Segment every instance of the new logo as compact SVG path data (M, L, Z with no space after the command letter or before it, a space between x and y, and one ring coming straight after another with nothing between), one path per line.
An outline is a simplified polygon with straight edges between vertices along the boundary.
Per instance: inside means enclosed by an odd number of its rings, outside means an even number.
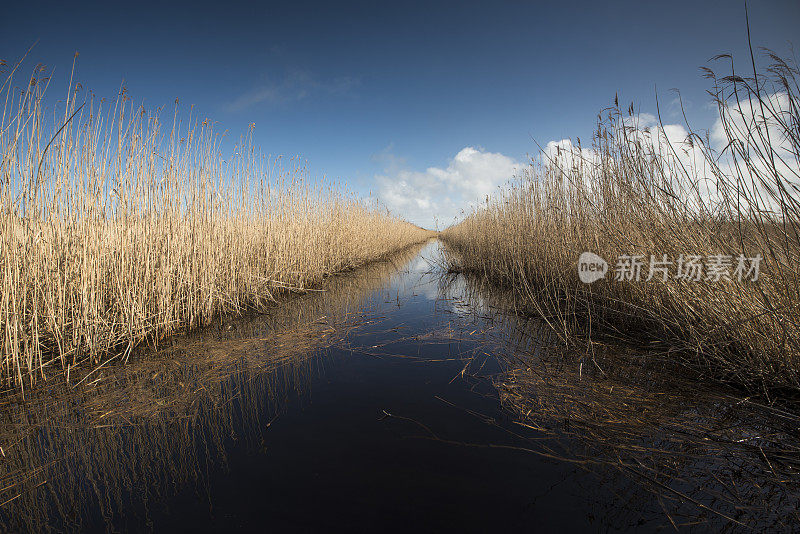
M589 284L605 277L608 270L608 263L602 257L590 252L585 252L580 255L578 263L578 272L580 280L584 283Z

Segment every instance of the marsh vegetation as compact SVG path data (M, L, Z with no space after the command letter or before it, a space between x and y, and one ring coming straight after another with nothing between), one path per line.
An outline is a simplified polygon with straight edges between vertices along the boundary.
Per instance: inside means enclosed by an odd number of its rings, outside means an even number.
M6 73L0 92L3 108L0 143L0 380L19 387L63 373L70 379L76 366L97 367L116 359L126 360L136 345L207 323L215 316L262 308L284 293L313 287L327 276L381 258L394 251L425 240L431 233L404 221L330 183L310 180L302 160L267 159L251 141L252 130L229 148L210 120L179 117L177 101L174 113L162 122L162 110L135 106L123 88L115 102L96 99L71 80L65 100L57 103L44 99L49 79L43 66L37 66L29 79L23 78L21 89L15 86L19 63Z
M658 120L649 124L630 107L625 111L617 104L601 116L590 148L569 144L557 147L527 168L513 185L441 235L451 249L451 269L477 274L522 294L518 311L543 318L566 344L577 337L654 349L693 370L698 376L736 386L767 399L797 394L800 387L800 134L800 96L797 66L769 53L766 72L752 71L747 78L734 71L730 56L721 56L717 61L730 61L731 74L720 78L706 68L720 119L712 132L686 131L686 138L678 138ZM646 267L639 282L613 276L590 284L581 283L576 263L587 250L607 259L613 270L618 257L639 258ZM673 275L683 258L694 257L706 265L723 254L734 261L722 276L679 277L648 273L646 266L666 259ZM739 258L761 258L758 280L734 275Z
M395 517L397 528L529 528L531 524L568 530L755 529L786 529L797 523L797 416L717 387L698 387L697 379L675 372L676 364L634 351L566 347L545 322L516 314L518 293L500 290L476 276L449 275L438 267L446 261L440 244L435 242L326 280L319 291L293 296L261 313L223 320L166 341L157 349L138 348L125 365L110 366L94 373L83 367L73 383L40 380L23 395L16 389L2 395L2 522L8 531L259 528L266 521L276 529L319 529L342 524L368 529ZM316 513L305 513L313 501Z
M561 530L793 529L799 524L800 439L797 394L800 389L800 270L800 147L797 68L772 55L767 75L710 77L720 116L721 153L698 132L676 141L659 122L644 126L635 112L615 106L600 121L592 148L567 145L532 164L510 188L432 241L433 234L348 194L335 184L312 180L301 161L264 158L247 135L229 147L210 122L186 118L133 106L124 90L113 104L83 96L71 82L67 100L47 107L45 70L37 67L23 89L13 87L16 65L0 90L5 105L0 131L0 348L0 521L5 531L280 528L379 528L391 519L397 529L529 529L532 524ZM719 278L580 281L575 262L585 250L607 258L729 254L763 258L759 279Z
M741 389L712 383L661 351L619 346L619 342L601 342L580 336L565 344L561 334L540 318L518 313L528 296L509 289L502 290L479 275L449 275L443 283L456 283L465 276L464 298L473 312L491 318L495 327L491 332L499 346L499 371L490 376L500 401L535 453L573 463L598 476L599 485L619 497L613 508L607 511L609 523L618 527L637 515L632 510L647 510L649 524L678 530L694 528L720 530L792 530L800 521L796 504L800 490L800 417L793 403L742 395ZM472 360L466 371L476 367Z
M307 395L310 382L323 371L327 356L334 347L345 345L352 332L366 326L368 312L374 308L372 293L383 288L400 265L409 261L420 249L415 247L391 256L391 261L373 263L359 270L358 276L335 277L326 281L325 291L287 297L259 313L213 321L210 325L164 342L158 349L139 347L125 365L111 365L98 370L79 366L68 385L62 380L39 381L23 395L17 388L4 392L0 406L4 420L0 434L3 458L0 464L0 516L10 531L72 530L140 528L160 499L174 499L176 487L197 488L209 483L209 472L224 468L232 443L244 444L249 450L264 451L269 427L290 400Z

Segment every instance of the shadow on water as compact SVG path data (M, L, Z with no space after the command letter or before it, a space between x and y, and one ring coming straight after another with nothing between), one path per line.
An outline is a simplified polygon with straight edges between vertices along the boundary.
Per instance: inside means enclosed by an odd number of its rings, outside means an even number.
M568 343L542 320L512 312L526 307L523 299L512 291L504 291L475 278L460 275L443 278L444 294L455 284L468 312L494 325L492 336L499 342L494 355L502 369L490 377L503 406L528 441L531 453L570 462L595 475L596 491L617 497L606 505L603 518L613 530L636 524L638 528L705 531L794 530L800 528L800 416L794 401L765 403L762 399L745 397L742 392L708 383L677 362L667 350L639 350L583 339L570 338Z
M570 531L681 528L798 528L798 420L796 415L724 392L702 388L664 359L587 343L566 348L546 328L510 313L516 297L463 277L448 278L441 269L442 251L435 241L349 274L330 278L323 289L284 301L269 313L228 320L135 354L126 364L45 382L21 399L11 392L0 398L0 519L6 530L316 530L482 530L504 528Z

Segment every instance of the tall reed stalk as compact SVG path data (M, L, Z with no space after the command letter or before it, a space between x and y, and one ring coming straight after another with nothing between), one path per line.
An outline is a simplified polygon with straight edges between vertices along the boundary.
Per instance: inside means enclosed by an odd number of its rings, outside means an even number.
M535 160L511 187L442 235L452 253L453 268L469 271L516 289L524 298L524 312L542 316L566 341L573 334L637 344L685 362L712 378L769 395L775 390L800 388L800 99L798 68L769 52L770 65L765 74L756 70L754 57L752 76L742 77L731 68L731 75L720 78L706 68L721 121L705 137L687 127L685 139L674 139L680 130L657 121L647 128L631 108L624 112L617 103L600 121L590 149L564 142L544 158ZM679 256L699 255L707 270L712 255L731 255L730 278L709 279L706 271L700 280L675 278ZM667 256L673 263L667 281L659 273L650 280L646 269L640 282L613 279L619 255L639 256L647 263ZM586 250L602 256L611 264L607 277L590 285L579 281L578 258ZM733 276L738 255L762 258L759 278Z
M265 159L252 143L252 127L224 158L224 136L215 133L209 120L180 119L177 100L173 117L163 122L161 111L135 107L124 90L113 103L84 95L71 76L66 100L50 108L44 96L49 80L39 65L21 89L14 86L19 63L5 76L0 93L3 108L0 130L0 380L20 386L83 363L95 365L113 358L126 359L136 344L209 322L214 315L264 306L282 292L308 288L333 272L349 269L429 237L430 233L390 215L378 206L349 195L334 184L310 181L306 167L298 160Z

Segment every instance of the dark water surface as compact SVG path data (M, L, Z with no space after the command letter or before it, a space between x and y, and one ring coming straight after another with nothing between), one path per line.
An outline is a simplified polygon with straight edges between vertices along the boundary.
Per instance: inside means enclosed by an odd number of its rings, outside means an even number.
M736 529L740 520L759 527L792 528L796 494L757 490L758 504L770 503L770 512L758 515L739 511L725 492L751 494L751 471L737 472L717 462L722 450L699 447L668 424L709 419L703 408L667 410L671 397L654 397L660 390L646 379L643 394L596 362L541 368L555 380L535 384L515 378L514 351L545 352L531 326L498 311L494 302L461 279L443 276L440 243L433 242L392 259L328 281L326 290L295 297L271 313L222 322L106 369L28 392L25 404L11 397L3 401L2 520L7 530L158 531L478 531L513 530L562 532L682 529ZM711 398L698 403L713 414L728 413L725 403ZM601 432L624 419L626 426L610 438ZM735 428L736 414L728 414L724 427ZM704 477L721 480L713 493ZM535 399L519 392L536 387ZM600 425L587 424L589 411Z

